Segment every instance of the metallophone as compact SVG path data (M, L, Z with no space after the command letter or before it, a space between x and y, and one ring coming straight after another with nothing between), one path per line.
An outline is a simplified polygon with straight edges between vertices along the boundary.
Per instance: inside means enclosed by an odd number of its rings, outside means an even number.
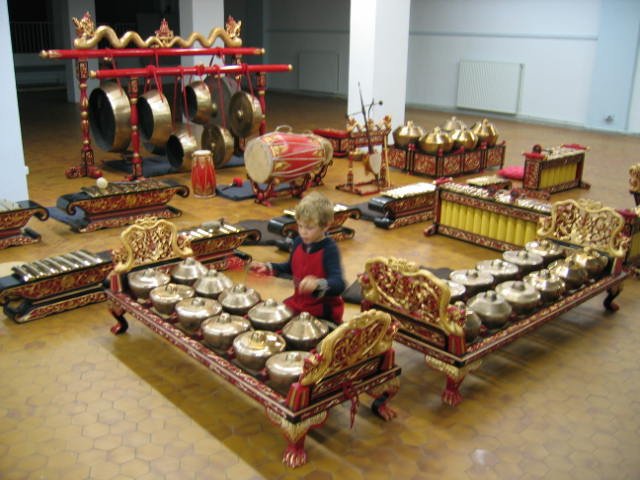
M540 218L550 216L551 204L537 199L524 196L517 190L504 190L494 191L476 186L445 182L437 187L434 223L423 232L428 236L438 233L498 250L506 250L523 247L527 242L535 239L537 226Z
M80 192L61 196L57 199L56 207L48 208L51 216L71 226L72 230L83 233L105 228L119 227L133 223L137 219L147 217L172 218L181 215L182 211L167 204L175 194L186 198L189 194L189 188L171 179L159 180L149 179L139 181L125 182L110 182L103 188L98 186L82 187Z
M467 180L465 183L471 186L476 187L487 189L492 192L500 190L512 190L512 182L497 175L487 175L485 176L475 177Z
M372 308L388 312L401 324L396 340L424 354L428 366L446 375L446 385L442 395L443 402L454 406L460 403L462 398L459 388L466 375L480 366L484 356L503 347L602 292L608 293L603 303L606 310L615 311L619 308L613 301L622 289L622 282L633 273L626 260L629 238L624 228L625 220L621 214L596 202L567 200L554 203L550 216L541 217L537 233L540 239L546 239L570 251L588 247L606 255L609 261L605 271L574 290L569 290L561 297L528 314L512 315L504 327L495 331L487 330L471 342L466 342L464 330L465 311L449 304L451 293L448 285L429 271L407 261L381 257L368 261L360 278L363 293L362 310Z
M121 335L129 329L125 314L134 318L237 389L263 406L268 419L281 430L287 442L281 461L291 468L306 464L307 456L304 445L307 432L312 428L320 427L326 420L330 409L344 402L351 402L352 423L359 403L358 394L367 393L374 397L373 410L386 421L396 416L386 403L398 392L400 368L395 364L392 343L397 328L388 314L375 311L365 312L346 321L329 334L305 362L304 370L299 379L284 394L270 386L267 373L252 372L234 363L233 352L220 352L206 346L197 334L189 334L145 304L134 299L127 285L127 273L135 269L163 267L175 263L192 254L189 238L178 236L174 224L162 219L156 221L144 220L127 228L121 237L123 246L114 251L114 267L110 277L110 287L106 291L110 312L117 321L110 331ZM155 248L148 248L151 241Z
M374 197L368 202L368 206L371 210L383 213L383 215L374 219L374 224L378 227L388 229L392 229L411 224L430 220L434 218L434 209L436 194L436 186L432 183L420 182L411 184L385 191L381 196Z
M188 239L195 258L199 261L217 270L225 270L236 267L240 264L245 264L251 262L251 256L236 249L248 240L256 241L260 240L261 234L258 229L247 229L227 223L222 218L216 221L206 222L199 226L189 228L180 231L179 235Z
M15 246L31 244L39 241L41 237L37 232L25 226L32 216L36 216L39 220L44 221L49 218L49 213L44 207L30 200L15 202L3 199L0 199L0 249Z
M106 300L102 283L112 268L111 255L109 251L94 253L83 250L77 250L72 252L45 258L12 267L13 274L0 278L0 302L7 317L17 322L22 323L90 304Z
M576 188L590 189L590 185L582 180L585 156L588 148L582 145L570 144L545 149L539 145L535 145L530 152L524 152L525 161L523 183L523 188L531 190L543 190L553 193Z
M13 274L5 277L0 277L0 302L7 317L19 323L37 319L90 304L105 301L104 282L113 268L112 254L110 250L93 254L85 250L79 250L46 258L13 267ZM226 223L221 219L178 231L178 235L190 242L193 253L197 260L217 270L225 270L243 265L251 261L251 256L237 249L248 237L259 241L260 235L259 230L242 228Z
M359 209L339 204L334 204L334 219L326 234L337 241L354 238L355 230L343 225L348 218L360 219L361 213ZM292 245L293 239L298 236L298 229L295 217L295 212L291 210L284 210L283 215L273 218L268 222L267 227L268 231L275 234L283 236L287 241L278 243L278 248L288 251Z

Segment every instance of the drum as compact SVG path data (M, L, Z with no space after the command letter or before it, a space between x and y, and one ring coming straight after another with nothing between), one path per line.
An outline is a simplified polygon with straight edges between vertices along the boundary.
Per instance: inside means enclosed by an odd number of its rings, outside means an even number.
M210 150L196 150L192 155L191 179L193 196L197 198L209 198L215 196L216 183L215 172L212 153Z
M333 151L331 144L327 139L314 134L296 134L285 130L290 127L278 127L276 131L254 138L247 143L244 153L245 165L249 178L258 183L265 183L271 180L288 181L315 174L332 161Z

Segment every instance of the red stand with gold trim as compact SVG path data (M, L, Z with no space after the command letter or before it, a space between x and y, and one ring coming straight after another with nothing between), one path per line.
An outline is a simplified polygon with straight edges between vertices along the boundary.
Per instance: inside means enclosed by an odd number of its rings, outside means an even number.
M40 241L40 235L33 230L25 226L32 216L34 216L43 222L49 218L49 212L43 207L35 202L28 200L24 201L16 202L15 208L0 211L0 250L12 246L26 245Z

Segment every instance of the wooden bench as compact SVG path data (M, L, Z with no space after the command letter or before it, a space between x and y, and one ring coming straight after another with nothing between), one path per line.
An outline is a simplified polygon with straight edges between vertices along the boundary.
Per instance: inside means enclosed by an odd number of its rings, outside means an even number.
M619 213L594 202L568 200L553 204L550 216L541 219L538 235L569 248L591 247L610 257L609 267L605 273L578 289L567 293L557 301L526 316L513 317L504 328L495 332L486 332L471 343L466 343L463 329L465 312L449 304L450 292L447 284L430 272L404 260L380 257L368 261L360 278L363 296L362 310L373 308L390 313L400 324L396 340L425 354L426 365L446 374L446 384L442 397L443 403L456 406L462 399L459 388L466 375L480 366L484 356L499 349L602 292L608 292L603 305L614 312L618 307L612 302L621 291L622 283L631 273L628 265L624 263L629 238L623 233L624 219Z
M359 394L367 393L375 398L372 408L376 414L386 420L394 418L396 413L388 407L388 402L398 391L400 368L395 365L392 342L398 328L389 314L373 310L357 315L337 327L326 337L306 361L300 378L284 394L272 388L266 372L251 373L234 361L233 352L221 354L205 346L197 335L185 333L170 320L157 315L148 304L139 303L131 296L126 283L126 274L132 270L142 268L162 268L191 254L188 237L178 235L175 226L166 220L145 220L128 228L121 236L122 246L113 252L114 268L110 278L110 287L106 292L110 311L117 321L111 331L120 335L129 328L125 314L139 321L153 332L162 337L264 407L267 416L283 433L288 443L283 456L283 462L290 467L298 467L306 462L304 443L308 430L320 426L326 421L330 408L350 400L352 424L359 404Z

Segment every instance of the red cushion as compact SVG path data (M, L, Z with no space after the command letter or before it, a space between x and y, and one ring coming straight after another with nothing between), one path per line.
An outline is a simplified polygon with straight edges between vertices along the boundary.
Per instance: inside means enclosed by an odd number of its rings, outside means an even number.
M502 169L498 171L498 175L504 178L515 180L523 180L524 176L524 166L510 166Z

